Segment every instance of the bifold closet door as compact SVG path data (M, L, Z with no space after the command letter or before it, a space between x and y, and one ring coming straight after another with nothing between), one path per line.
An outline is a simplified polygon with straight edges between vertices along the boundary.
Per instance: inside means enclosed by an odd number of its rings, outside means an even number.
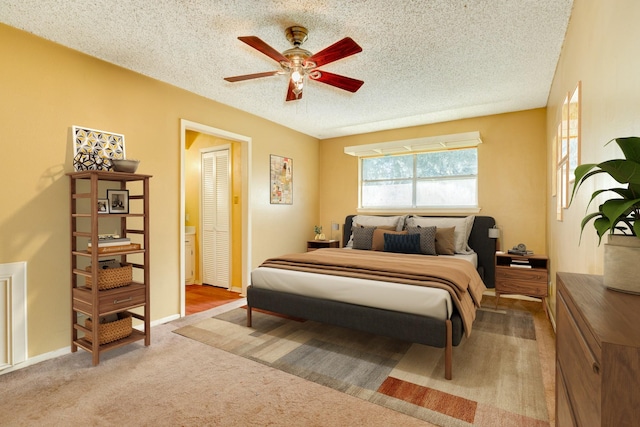
M230 289L230 183L230 155L228 149L213 151L203 152L201 156L202 190L201 200L202 242L201 248L202 260L202 283Z

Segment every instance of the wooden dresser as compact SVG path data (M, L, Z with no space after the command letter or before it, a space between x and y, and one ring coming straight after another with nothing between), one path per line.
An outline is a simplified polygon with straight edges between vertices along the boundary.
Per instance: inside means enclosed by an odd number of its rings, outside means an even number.
M640 296L627 294L609 290L603 285L602 276L567 273L557 273L556 405L556 423L557 427L574 426L632 426L640 424Z

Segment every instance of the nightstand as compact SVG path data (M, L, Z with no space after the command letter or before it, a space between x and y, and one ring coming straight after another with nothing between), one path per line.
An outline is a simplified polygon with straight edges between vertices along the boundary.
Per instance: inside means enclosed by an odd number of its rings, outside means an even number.
M340 248L340 240L307 240L307 252L323 248Z
M549 261L547 255L526 255L522 256L505 253L496 253L495 264L496 264L495 279L496 309L501 294L516 294L538 298L542 298L542 303L545 313L548 315L547 311L546 300L548 296L548 287Z

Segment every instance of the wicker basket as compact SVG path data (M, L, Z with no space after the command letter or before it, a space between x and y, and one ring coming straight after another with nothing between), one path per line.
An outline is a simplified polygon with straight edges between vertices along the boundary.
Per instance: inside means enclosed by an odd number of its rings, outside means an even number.
M98 290L104 290L116 288L128 285L132 282L132 264L123 263L121 267L104 269L98 270ZM87 278L85 286L90 289L92 288L92 281ZM91 272L91 266L87 266L86 270Z
M127 337L132 334L132 316L128 313L118 313L118 320L106 323L100 323L98 332L99 336L99 344L102 345ZM85 327L90 330L92 330L92 321L90 317L85 320ZM88 333L84 337L87 341L92 342L92 334Z

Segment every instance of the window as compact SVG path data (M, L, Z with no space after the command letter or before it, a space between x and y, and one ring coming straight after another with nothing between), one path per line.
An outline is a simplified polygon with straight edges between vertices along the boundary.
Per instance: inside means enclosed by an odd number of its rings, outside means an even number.
M567 94L560 109L560 122L557 126L557 133L554 139L553 145L554 149L553 153L554 157L555 171L553 178L553 193L556 197L556 217L558 221L563 221L563 209L568 208L570 200L569 188L575 179L575 170L580 162L581 138L580 134L581 122L581 83L579 80L573 92Z
M472 148L393 155L378 157L360 157L360 208L400 209L417 208L449 208L454 207L473 208L478 206L477 177L478 172L477 147Z

